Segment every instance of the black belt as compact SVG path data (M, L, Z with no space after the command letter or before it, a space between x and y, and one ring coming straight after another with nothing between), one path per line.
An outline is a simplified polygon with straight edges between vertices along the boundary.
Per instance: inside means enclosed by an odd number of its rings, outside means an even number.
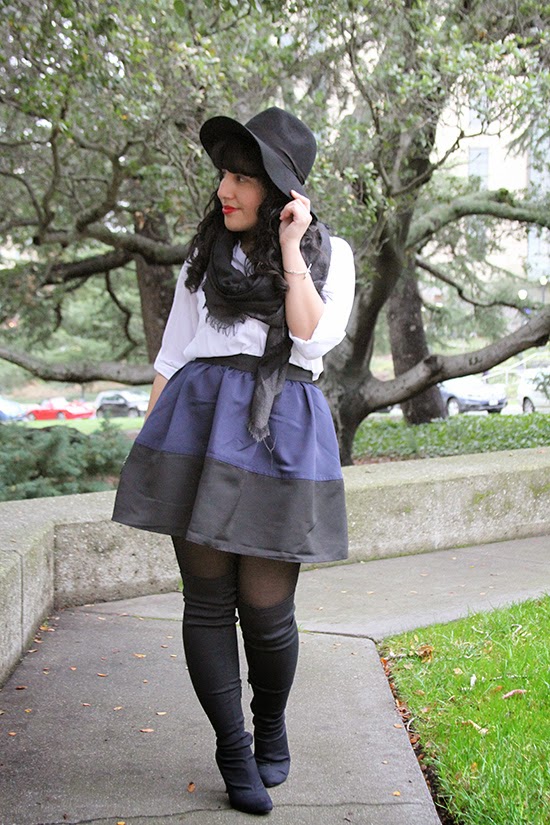
M261 357L247 354L235 354L237 355L206 357L200 357L195 359L196 361L208 364L233 367L233 368L256 373ZM313 375L312 371L304 369L294 364L289 364L287 369L286 380L292 380L313 383Z

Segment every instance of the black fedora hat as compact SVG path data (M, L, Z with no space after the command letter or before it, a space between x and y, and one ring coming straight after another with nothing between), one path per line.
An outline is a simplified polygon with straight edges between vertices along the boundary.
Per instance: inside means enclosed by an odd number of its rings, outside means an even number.
M239 140L245 142L253 141L259 148L266 173L270 179L284 194L289 196L292 189L303 195L307 196L303 185L313 165L317 149L314 135L306 125L292 114L277 107L271 107L255 116L244 125L231 118L223 116L213 117L204 123L200 131L200 139L209 156L215 161L215 148L232 140Z

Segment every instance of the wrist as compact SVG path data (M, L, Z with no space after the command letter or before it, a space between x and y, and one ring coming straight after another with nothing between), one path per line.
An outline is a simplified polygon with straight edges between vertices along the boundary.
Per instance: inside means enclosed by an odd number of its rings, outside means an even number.
M300 246L301 238L288 238L290 239L280 240L280 244L281 250L283 254L301 254Z

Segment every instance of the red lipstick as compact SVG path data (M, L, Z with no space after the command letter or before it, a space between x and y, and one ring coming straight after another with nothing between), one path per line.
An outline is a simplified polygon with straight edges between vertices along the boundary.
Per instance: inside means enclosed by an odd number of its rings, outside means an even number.
M238 210L236 208L228 205L224 205L222 208L222 211L224 215L228 215Z

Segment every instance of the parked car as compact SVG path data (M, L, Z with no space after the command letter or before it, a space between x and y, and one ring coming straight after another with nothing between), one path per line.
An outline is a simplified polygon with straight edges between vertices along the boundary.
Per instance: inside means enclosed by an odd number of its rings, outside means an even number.
M549 387L549 396L538 386L542 380L550 378L550 370L538 368L528 368L521 373L518 388L518 400L524 413L541 412L550 412L550 385Z
M26 414L26 408L17 402L1 397L0 398L0 422L9 421L19 421L24 419Z
M442 382L439 386L448 415L451 416L470 411L486 411L490 413L500 413L508 403L505 386L501 384L491 384L476 376L464 376Z
M126 416L130 417L143 417L147 411L149 400L148 394L142 391L115 390L98 393L95 404L97 417L104 417Z
M57 419L62 420L81 419L92 418L95 414L95 408L92 404L76 401L69 401L62 397L54 397L43 401L40 405L30 406L27 410L26 417L31 420L53 420Z

